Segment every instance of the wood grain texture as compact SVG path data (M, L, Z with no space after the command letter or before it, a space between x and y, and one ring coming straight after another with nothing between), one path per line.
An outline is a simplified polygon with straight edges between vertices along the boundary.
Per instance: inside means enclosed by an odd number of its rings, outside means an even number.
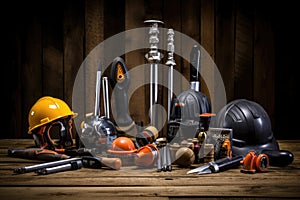
M215 51L215 62L222 76L226 91L226 98L228 102L234 99L234 52L235 54L234 47L234 11L235 1L225 1L227 2L217 0L215 5L216 7L216 39L215 43L216 47ZM216 96L216 100L220 97Z
M1 199L14 199L22 197L33 199L38 199L42 194L44 199L51 199L58 196L68 199L74 198L79 199L87 199L102 198L106 199L135 198L139 199L143 198L148 199L165 198L169 199L176 198L230 198L246 199L251 198L262 198L266 199L277 198L283 199L288 198L300 198L299 186L300 144L300 140L278 140L280 149L289 150L294 154L294 160L289 166L283 167L277 167L269 166L267 173L244 174L240 172L240 168L234 168L220 173L201 175L193 174L187 175L186 172L191 168L183 168L173 165L173 170L170 172L158 172L154 169L142 170L129 166L120 168L122 170L96 169L83 168L78 170L61 172L42 176L35 175L35 173L13 174L13 169L26 166L42 163L42 161L15 158L7 156L7 151L8 147L21 148L29 147L33 144L33 140L27 139L20 140L4 139L0 139L0 174L1 178L0 187L0 195ZM200 165L192 165L192 168Z
M129 100L129 109L130 115L134 121L138 123L142 122L143 125L147 125L151 122L148 115L149 113L149 96L148 83L147 85L143 85L135 90L133 94ZM145 5L144 1L132 0L125 3L125 30L129 30L132 29L145 27L144 21L145 17ZM126 63L129 70L147 63L145 56L148 50L142 49L138 49L133 51L126 53L125 58ZM125 48L130 48L134 41L148 41L148 35L142 36L131 37L133 36L126 34L125 39ZM146 69L142 70L140 76L131 77L131 81L135 81L137 82L144 83L149 79L148 66Z
M67 104L72 108L73 87L79 69L82 63L84 56L84 50L83 46L84 40L84 1L78 1L75 3L72 1L66 1L65 4L66 9L64 13L64 34L63 38L64 38L63 46L64 60L63 58L64 74L63 78L64 82L64 99ZM77 130L73 127L72 132L73 138L77 138ZM77 110L73 112L78 112Z
M272 16L272 11L265 12L265 8L269 5L265 3L260 6L255 8L255 21L254 28L255 32L254 45L254 56L253 54L254 61L254 65L253 69L254 77L253 76L254 84L254 99L263 106L269 115L271 120L272 124L274 124L274 111L275 101L274 103L275 95L275 68L273 67L275 64L275 57L274 34L273 29L270 23ZM265 17L269 15L271 17Z
M85 34L84 47L84 55L86 59L90 54L97 46L99 44L104 40L104 0L93 0L91 1L85 1L85 10L84 21L85 29L84 27ZM95 73L99 65L99 59L91 57L91 58L87 59L83 66L83 76L84 92L82 101L84 105L83 111L84 115L90 113L94 113L95 99L96 77ZM101 100L100 108L103 112L103 104Z
M253 56L254 48L253 50L254 30L254 6L252 1L244 1L242 2L238 1L236 7L236 25L235 48L235 56L234 79L234 93L236 98L253 99L253 87L254 83L253 74Z
M205 70L205 76L202 71L201 82L201 90L210 100L212 107L212 112L216 112L220 109L216 105L216 100L215 93L216 89L215 76L216 71L214 62L215 56L215 3L211 1L207 0L201 0L201 15L200 20L201 18L201 40L200 44L210 57L203 56L201 60L202 65L201 66L205 65L209 70Z
M159 19L165 22L164 28L170 28L183 33L199 42L207 51L212 60L211 65L216 64L225 85L226 93L226 99L230 101L239 98L247 98L258 102L265 108L270 117L275 133L282 138L300 138L299 134L284 126L292 121L281 114L285 112L285 105L291 105L297 107L296 89L297 73L293 73L297 62L297 52L293 50L297 41L298 32L293 28L297 22L297 8L291 3L271 3L275 7L271 10L269 0L257 1L213 1L203 0L199 1L191 0L134 0L124 1L80 0L75 2L67 0L57 1L47 1L43 3L32 1L22 3L14 1L7 3L6 10L13 10L22 17L15 18L13 12L2 13L3 31L4 58L3 63L5 76L10 81L2 80L5 106L9 115L4 131L0 138L28 138L28 112L37 99L45 95L50 95L61 98L72 105L72 87L77 71L83 60L98 44L108 38L131 28L144 27L143 20L148 19ZM149 105L149 90L146 86L138 89L134 94L130 103L130 113L135 121L149 123L148 111ZM80 113L94 112L95 86L95 68L99 63L91 61L85 65L84 73L85 85L82 103L87 107ZM210 98L213 105L225 95L219 96L214 94L221 85L215 84L217 70L210 72L201 78L202 90ZM144 58L146 49L123 55L131 70L136 65L147 63ZM180 55L175 55L176 68L188 81L189 77L189 61L183 59ZM165 88L159 87L160 103L167 108L167 93ZM112 61L111 47L105 47L106 51L103 60ZM120 49L130 44L131 37L124 38L126 45L120 42ZM185 45L178 37L175 49ZM190 49L180 49L181 54L190 53ZM187 90L181 80L176 80L181 83L181 90ZM295 114L292 118L294 123L297 118ZM166 134L166 126L161 133ZM208 84L213 86L208 90ZM220 110L217 105L215 111ZM144 79L146 76L137 78ZM106 71L105 76L110 72ZM101 109L103 104L101 100Z
M47 95L62 99L64 98L64 84L63 77L64 73L63 64L63 10L59 2L53 2L47 1L45 5L46 5L45 14L42 20L42 35L43 33L42 42L42 60L42 79L43 95L47 97ZM55 12L52 11L55 10Z
M181 33L185 34L195 41L200 41L200 27L201 29L200 22L200 13L201 9L199 9L199 4L200 2L196 0L188 0L182 2L181 7L182 16L181 17ZM181 72L184 77L189 81L190 81L190 59L186 60L187 59L183 59L181 67ZM181 52L182 50L182 55L186 54L189 59L190 57L190 53L192 49L187 49L185 43L181 43L182 47ZM189 6L192 5L194 6Z
M64 13L64 72L64 98L67 104L72 106L72 96L74 81L76 77L79 67L80 67L84 57L83 53L84 53L83 45L84 41L84 22L83 18L84 14L84 1L79 1L75 3L72 1L66 1L65 4L66 9Z

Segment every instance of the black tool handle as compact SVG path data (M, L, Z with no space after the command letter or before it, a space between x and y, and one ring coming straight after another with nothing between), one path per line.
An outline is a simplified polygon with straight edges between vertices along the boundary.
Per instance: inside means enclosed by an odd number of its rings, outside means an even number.
M281 150L277 151L273 150L264 150L260 153L262 153L266 154L269 158L270 162L270 165L273 166L283 167L288 165L292 163L294 159L294 154L293 156L292 152L285 150Z
M225 158L221 158L215 161L215 164L220 165L223 163L225 163L231 160L231 158L229 157L223 157Z
M200 77L199 72L200 74L200 55L201 57L200 51L200 47L198 45L194 45L191 51L190 56L190 82L194 82L193 81L199 82Z
M117 101L115 106L116 106L117 115L115 120L119 126L125 127L130 125L134 122L129 114L128 103L127 91L125 91L117 87L114 89L114 93L116 101Z
M219 167L218 171L224 171L226 170L234 167L240 165L240 161L244 160L243 159L243 156L235 156L237 157L229 158L225 161L219 164L218 165L218 169Z

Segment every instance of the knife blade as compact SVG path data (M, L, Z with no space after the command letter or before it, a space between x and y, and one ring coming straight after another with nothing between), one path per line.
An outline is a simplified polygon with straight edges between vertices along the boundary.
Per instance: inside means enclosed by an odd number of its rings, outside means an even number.
M191 170L186 173L188 174L194 173L203 174L215 173L219 172L224 171L240 164L240 161L243 160L243 156L237 156L232 158L228 157L222 158L216 161L213 161L206 164L197 168Z
M231 158L230 158L226 161L223 162L219 164L216 164L214 161L209 167L209 169L202 172L198 172L199 175L203 174L212 173L216 173L221 172L239 165L241 160L243 160L243 156L239 156Z
M214 161L207 163L197 168L191 170L187 172L187 174L196 173L203 171L206 171L204 170L209 169L209 166L213 164ZM224 158L218 159L218 160L214 162L218 164L219 164L229 159L226 157Z

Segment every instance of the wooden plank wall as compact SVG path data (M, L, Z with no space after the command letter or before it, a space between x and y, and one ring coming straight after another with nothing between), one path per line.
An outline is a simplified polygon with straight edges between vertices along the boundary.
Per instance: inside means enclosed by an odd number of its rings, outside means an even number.
M54 96L64 100L72 106L72 88L78 70L86 55L98 44L111 36L126 30L144 27L144 19L159 19L164 21L164 27L173 29L189 36L199 42L207 51L215 62L222 76L225 85L228 102L238 98L244 98L256 101L262 105L268 113L272 122L275 135L279 138L299 138L298 134L293 133L284 123L292 122L282 115L282 103L286 103L284 95L290 98L294 98L295 90L295 75L291 74L284 70L286 62L283 61L291 56L279 47L291 47L283 42L281 37L285 32L282 27L291 30L290 26L283 26L287 21L293 25L293 4L285 3L285 6L273 3L274 8L270 10L269 5L272 1L204 0L78 0L74 1L70 0L48 0L44 1L10 1L7 6L7 10L11 12L1 14L4 28L5 68L4 78L9 79L9 84L3 80L5 109L9 116L0 138L25 138L30 137L27 133L28 124L27 120L28 112L37 99L46 95ZM148 111L149 107L149 87L143 86L134 93L130 102L130 113L134 120L145 124L149 123ZM129 69L147 62L144 58L145 50L139 50L122 55L126 61ZM175 55L176 64L175 68L189 80L189 62ZM159 91L161 104L166 105L167 92L161 85ZM288 81L283 84L275 84L283 72L287 77ZM205 82L201 79L202 91L209 96L208 90ZM18 17L14 17L14 13L19 13ZM296 101L291 101L295 107ZM278 13L283 13L279 18ZM288 40L293 41L293 37Z

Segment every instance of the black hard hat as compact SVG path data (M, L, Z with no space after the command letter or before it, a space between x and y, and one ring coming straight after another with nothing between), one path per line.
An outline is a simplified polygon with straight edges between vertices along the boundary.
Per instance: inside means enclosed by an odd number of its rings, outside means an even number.
M220 110L217 114L215 118L211 120L210 127L217 127L230 128L233 130L232 141L232 151L233 155L240 155L244 156L250 151L255 151L258 153L265 153L270 155L270 164L273 165L282 166L290 164L293 160L293 156L291 152L285 151L280 151L278 144L275 139L273 133L270 119L267 113L262 106L255 102L245 99L238 99L229 103Z

